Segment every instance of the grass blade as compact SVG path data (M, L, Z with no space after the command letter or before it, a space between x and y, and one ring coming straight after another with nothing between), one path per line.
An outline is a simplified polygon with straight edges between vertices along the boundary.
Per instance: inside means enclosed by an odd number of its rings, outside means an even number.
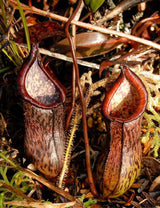
M30 39L29 32L26 20L24 13L19 0L17 0L17 2L19 10L20 15L22 19L22 21L24 28L26 39L27 44L29 52L30 52L31 47L30 44Z
M10 41L10 46L11 50L14 55L14 57L16 61L16 62L20 67L22 64L22 60L18 52L17 46L14 41Z
M7 26L8 28L7 23L6 16L5 9L4 5L3 0L0 0L0 5L3 19L4 21L4 23L7 29Z
M5 49L2 49L3 53L12 61L15 66L19 66L18 65L12 58Z
M0 69L0 74L9 70L9 67L5 67L5 68Z

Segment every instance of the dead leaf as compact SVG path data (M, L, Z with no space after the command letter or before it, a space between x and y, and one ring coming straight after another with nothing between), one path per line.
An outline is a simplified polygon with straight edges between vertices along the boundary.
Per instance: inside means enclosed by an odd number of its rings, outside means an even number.
M114 49L118 46L128 41L127 39L122 37L120 38L109 38L109 36L98 32L83 32L85 33L80 33L76 35L76 52L77 58L81 58L92 57L99 55L104 54ZM67 38L66 38L57 43L57 44L55 48L57 49L59 53L62 53L70 57L71 57L71 55L70 46Z
M151 192L156 191L159 187L160 189L160 176L159 176L157 177L156 177L154 181L152 183L150 187L149 192Z
M142 162L142 164L150 170L152 175L159 175L160 171L160 161L154 158L155 157L146 156L148 157L143 157Z
M60 36L64 36L64 32L63 32L61 27L57 22L51 21L47 21L45 22L38 23L36 24L28 27L30 39L31 44L32 43L38 43L42 41L42 40L47 38L50 37ZM20 43L24 43L26 42L24 29L20 29L16 34L16 38L14 40L15 42Z

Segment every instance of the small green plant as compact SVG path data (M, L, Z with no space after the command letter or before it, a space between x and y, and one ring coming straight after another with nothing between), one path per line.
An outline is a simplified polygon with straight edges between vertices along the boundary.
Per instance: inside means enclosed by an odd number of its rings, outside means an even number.
M34 187L34 183L32 179L27 176L26 176L24 172L20 170L14 170L13 168L17 167L17 165L11 160L7 157L7 152L5 151L0 153L0 156L3 162L2 163L0 167L0 207L4 207L3 204L7 201L20 201L24 200L24 198L28 199L27 195ZM14 208L16 206L9 206L9 205L6 207L12 207ZM9 163L11 165L8 165L8 161Z
M97 11L99 8L104 2L104 0L84 0L85 4L90 7L90 8L93 13Z
M96 204L98 202L94 199L89 198L86 202L84 202L85 198L85 194L83 194L80 199L81 202L83 203L84 207L89 208L91 208L89 207L93 204Z
M22 19L22 21L24 28L26 39L27 44L28 48L29 53L31 48L30 43L30 38L27 24L25 16L22 8L20 4L20 2L21 1L17 0L17 2L19 10L20 15Z

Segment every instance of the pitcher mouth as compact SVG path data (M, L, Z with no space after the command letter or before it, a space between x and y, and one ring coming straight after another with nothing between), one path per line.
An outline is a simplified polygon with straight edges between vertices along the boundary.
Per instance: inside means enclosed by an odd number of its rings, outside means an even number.
M121 73L111 89L106 94L103 104L102 110L105 117L105 118L110 120L111 121L117 121L123 123L132 121L136 119L140 116L141 116L144 111L147 104L147 98L148 98L146 90L144 85L137 75L130 70L125 66L122 66Z
M48 65L46 68L42 63L41 58L38 51L38 45L33 43L32 48L30 55L26 61L23 65L19 75L18 82L20 92L23 98L28 101L32 104L38 107L46 109L52 109L52 108L57 106L61 103L64 103L66 95L65 94L65 89L57 79Z

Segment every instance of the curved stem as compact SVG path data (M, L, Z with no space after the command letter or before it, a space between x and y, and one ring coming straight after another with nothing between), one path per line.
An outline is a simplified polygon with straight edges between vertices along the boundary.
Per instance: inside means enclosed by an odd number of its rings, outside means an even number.
M76 86L75 67L73 63L72 78L72 99L71 108L67 117L66 122L66 131L68 130L72 115L74 110L75 102L75 101ZM84 3L82 2L79 8L78 7L78 11L75 14L73 18L76 20L78 20L80 16L84 6ZM76 39L75 41L76 33L76 25L73 25L72 28L72 38L75 51L76 49Z
M94 195L97 196L98 196L97 190L96 190L94 182L91 168L90 155L89 145L88 134L87 128L86 113L86 107L84 98L82 89L80 83L79 74L79 70L77 62L77 60L74 47L71 36L70 35L69 30L69 26L71 23L71 22L79 9L82 2L82 0L80 0L76 9L66 24L65 31L68 38L68 39L71 49L73 60L76 78L76 82L78 89L80 97L82 109L82 113L83 131L85 144L86 158L86 163L88 178L90 185L91 190Z

